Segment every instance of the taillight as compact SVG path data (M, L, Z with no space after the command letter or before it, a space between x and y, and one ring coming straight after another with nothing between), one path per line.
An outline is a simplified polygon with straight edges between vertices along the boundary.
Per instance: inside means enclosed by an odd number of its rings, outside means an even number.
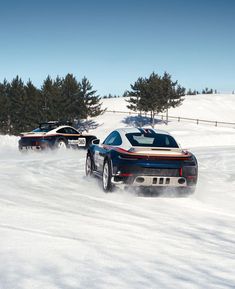
M179 170L179 176L182 177L183 175L183 169L181 167Z
M120 173L119 176L122 177L130 177L134 175L131 173Z
M118 156L120 158L118 159L129 160L136 160L141 158L139 157L126 154L125 155L123 154Z
M185 178L190 179L196 179L198 177L196 176L188 176Z

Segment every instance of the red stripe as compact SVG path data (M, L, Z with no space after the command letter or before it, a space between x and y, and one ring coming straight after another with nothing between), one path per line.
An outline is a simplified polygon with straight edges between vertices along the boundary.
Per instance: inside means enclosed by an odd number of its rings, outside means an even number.
M147 158L151 160L158 159L176 160L187 160L191 157L191 153L187 152L181 152L183 153L181 156L177 155L154 155L150 154L142 155L135 152L131 152L121 148L108 145L104 145L104 148L109 149L109 150L112 149L116 151L127 155L128 156L138 158L144 158L149 157Z
M84 136L80 134L47 134L39 136L36 136L32 134L33 135L20 135L21 137L30 138L43 138L55 136L63 136L67 137L68 136L77 136L75 137Z
M183 169L181 167L179 170L179 176L182 177L183 175Z
M119 176L124 177L134 176L132 175L134 174L128 173L123 173L119 174Z

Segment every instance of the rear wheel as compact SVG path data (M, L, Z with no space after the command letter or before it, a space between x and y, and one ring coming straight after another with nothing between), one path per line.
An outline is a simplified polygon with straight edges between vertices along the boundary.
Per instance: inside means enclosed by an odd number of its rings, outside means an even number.
M60 139L57 141L56 148L60 150L64 150L68 148L67 147L66 142L62 139Z
M86 175L87 176L89 177L93 175L93 162L91 158L91 155L89 154L87 154L86 163L85 169Z
M106 192L111 192L113 189L113 185L111 181L112 175L111 168L111 164L109 160L106 160L104 163L103 169L102 182L103 186L103 190Z

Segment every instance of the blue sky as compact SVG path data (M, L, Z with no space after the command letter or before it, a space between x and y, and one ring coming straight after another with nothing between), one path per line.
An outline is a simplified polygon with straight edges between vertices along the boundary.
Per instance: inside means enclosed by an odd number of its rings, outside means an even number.
M48 74L54 77L73 73L79 80L85 75L91 82L100 95L109 94L122 94L140 76L147 76L154 71L161 74L165 71L171 74L172 78L187 88L200 90L206 87L214 88L220 91L230 91L235 90L235 0L229 0L132 0L82 0L52 1L54 0L26 1L0 0L0 82L5 78L9 81L18 74L25 82L30 78L35 85L39 87Z

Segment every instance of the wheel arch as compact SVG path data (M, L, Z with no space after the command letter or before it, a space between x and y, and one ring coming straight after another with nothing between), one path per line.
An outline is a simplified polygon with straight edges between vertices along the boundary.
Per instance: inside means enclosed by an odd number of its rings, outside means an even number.
M112 159L110 155L106 155L103 162L103 169L104 167L105 162L109 162L110 164L112 176L113 176L113 164Z
M55 139L55 143L57 143L62 140L63 141L67 144L68 144L68 140L63 136L59 135L61 136L59 136Z
M84 136L86 140L86 144L85 148L89 148L89 147L91 144L92 140L97 139L97 137L92 135L93 136Z

